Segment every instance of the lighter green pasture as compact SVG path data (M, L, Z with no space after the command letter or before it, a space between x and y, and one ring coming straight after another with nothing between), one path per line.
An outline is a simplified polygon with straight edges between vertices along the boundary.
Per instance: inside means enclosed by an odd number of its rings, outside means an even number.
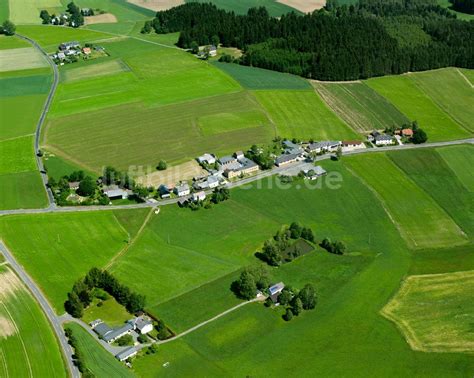
M15 173L33 171L36 169L36 163L34 157L33 144L34 136L24 136L0 142L0 174Z
M409 122L408 118L404 115L382 96L363 83L330 83L314 82L313 85L326 103L334 112L357 132L366 132L374 130L378 130L393 126L400 126Z
M258 100L265 109L269 118L276 125L278 134L283 137L288 138L327 140L333 139L337 140L346 139L353 139L359 136L353 131L330 110L317 94L313 91L288 91L284 90L280 91L255 91L254 93Z
M45 208L48 204L46 194L39 171L32 171L30 172L0 174L0 186L1 190L0 201L0 209L4 210L9 209Z
M474 176L472 173L472 169L474 166L474 148L470 145L463 145L465 146L448 147L436 149L448 165L455 173L458 178L469 192L474 193Z
M391 152L387 155L420 187L434 198L437 203L451 216L467 235L474 239L474 209L472 205L474 202L474 193L467 190L457 176L438 152L443 149L414 149L407 151ZM459 148L462 154L463 146L455 146L450 148L457 151Z
M0 266L0 377L25 377L29 376L46 377L67 377L66 370L57 341L46 318L38 305L16 275L6 266Z
M424 191L413 182L383 153L366 156L362 156L347 158L347 164L363 182L374 190L384 205L389 216L411 248L435 248L448 247L466 243L467 239L464 233L440 206Z
M75 171L84 170L79 166L58 156L51 154L47 153L45 157L43 158L43 162L47 170L48 176L58 180L63 177L69 175ZM89 171L85 171L86 175L97 178L97 174L93 173Z
M14 36L10 36L0 35L0 50L11 49L30 47L31 45L27 42L19 38Z
M253 144L269 142L275 134L270 123L261 113L261 109L251 94L240 92L240 93L211 97L195 101L159 107L148 108L138 104L124 105L103 110L54 119L48 124L43 144L51 151L58 155L68 157L93 171L98 172L104 165L112 165L123 170L133 165L155 167L159 160L163 159L172 164L176 164L194 159L198 155L208 151L216 153L229 153L243 148L247 148ZM221 130L217 129L220 117L227 122L230 116L239 118L243 109L252 113L253 128L242 128L243 124L233 130L229 130L228 125L223 124ZM209 116L205 126L211 125L213 134L205 135L199 126L199 118ZM133 138L124 138L124 135L133 135Z
M62 72L62 76L64 81L68 82L72 81L88 79L103 76L117 74L129 70L127 66L122 62L117 59L115 60L110 60L103 62L99 60L97 64L85 65L75 68L70 69Z
M91 373L96 377L133 377L133 375L124 364L115 359L113 355L107 351L85 330L78 324L74 323L69 323L64 327L71 329L77 341L78 348L84 359L85 364Z
M413 349L426 352L455 352L474 353L474 334L472 330L472 315L474 311L474 304L471 294L474 290L474 271L441 274L410 276L405 280L400 290L382 311L386 317L396 323Z
M411 120L416 120L421 128L426 131L429 141L433 142L438 141L468 138L471 134L459 125L416 85L410 74L401 76L390 76L372 79L365 82L373 89L386 98Z
M14 23L19 24L40 24L41 20L39 14L42 9L63 8L60 0L33 0L35 1L27 0L8 0L9 2L10 18Z
M410 77L423 92L429 97L442 109L460 124L473 134L474 132L474 86L467 81L456 67L419 73L410 75Z
M95 300L91 304L84 312L82 319L84 322L88 324L97 319L100 319L105 322L112 327L119 327L123 325L126 321L132 319L133 315L127 312L124 306L120 305L113 297L105 301ZM97 305L100 303L102 305Z
M103 212L30 215L5 217L0 218L0 233L4 241L18 260L43 290L56 311L60 314L64 312L63 304L66 299L66 294L71 288L75 280L81 277L92 267L102 267L127 244L128 234L111 212Z
M474 69L468 70L470 69L459 69L459 71L466 80L471 83L471 87L474 86Z
M45 58L38 50L33 47L24 47L22 48L4 49L0 49L0 72L6 71L30 69L46 67L49 66Z
M46 94L38 94L34 95L17 96L5 97L0 97L0 112L1 116L0 131L0 140L10 139L34 133L38 119L44 104L46 98Z
M198 124L204 136L218 134L240 129L251 128L268 125L268 119L263 111L257 110L247 111L233 113L219 113L207 116L199 117L198 120Z

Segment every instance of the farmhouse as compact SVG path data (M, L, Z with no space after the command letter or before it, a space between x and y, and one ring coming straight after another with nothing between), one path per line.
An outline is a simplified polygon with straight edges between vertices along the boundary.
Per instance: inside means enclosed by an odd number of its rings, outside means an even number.
M317 142L309 144L307 148L307 152L314 153L318 153L331 151L335 151L341 145L341 141L320 141L322 142Z
M122 362L136 355L139 352L133 347L131 347L119 353L115 356L118 360Z
M169 198L171 195L169 188L165 185L163 184L159 186L158 191L159 194L162 199Z
M234 166L235 168L235 164L238 164L237 158L236 158L233 156L224 156L219 159L219 166L221 170L230 169L232 169L229 167Z
M192 195L192 199L194 202L203 201L206 197L206 195L204 191L199 191L201 192L193 193Z
M274 285L269 288L270 297L273 302L276 303L278 302L278 298L285 286L283 282L280 282Z
M80 46L79 42L75 41L70 41L72 42L65 42L60 44L59 46L59 50L64 51L72 49L80 48Z
M209 176L207 179L207 183L209 188L215 188L219 186L219 181L217 177L213 176Z
M288 154L302 154L304 151L302 147L298 144L291 142L293 141L285 140L283 143L285 149L285 153Z
M123 336L130 333L134 328L130 323L126 323L121 327L114 329L110 332L107 333L102 337L104 341L108 342L106 343L111 343Z
M342 147L346 149L353 149L364 148L365 146L361 141L351 140L349 141L342 141Z
M386 145L391 145L393 142L393 137L388 135L382 134L375 137L375 143L377 146Z
M57 58L61 60L63 60L67 57L66 56L63 52L59 52L57 55Z
M275 164L279 167L295 162L296 162L299 157L299 155L297 154L285 154L280 156L275 160Z
M210 165L215 164L216 160L215 156L211 154L207 153L206 153L203 155L198 157L197 159L200 164L208 164Z
M153 325L151 321L147 318L143 316L140 316L135 318L128 321L134 328L136 332L142 334L146 334L152 331L153 329Z
M117 185L111 185L111 186L103 188L103 193L110 199L127 199L129 195L128 191L118 187Z
M228 169L225 170L224 174L228 179L233 178L242 175L249 174L253 172L255 172L259 170L259 166L254 162L247 158L243 157L238 161L239 167Z
M183 183L181 184L176 186L174 189L175 194L179 196L179 197L186 196L190 194L190 188L188 184L187 183Z
M401 132L402 136L409 137L413 137L413 130L408 128L404 129L402 129Z
M215 45L211 45L209 48L209 56L213 57L217 56L217 47Z
M100 338L104 338L105 335L108 334L114 330L111 328L105 323L99 319L97 320L90 323L92 324L90 324L93 329L95 333L97 333Z
M84 47L82 50L85 55L90 55L91 53L91 48L87 47Z

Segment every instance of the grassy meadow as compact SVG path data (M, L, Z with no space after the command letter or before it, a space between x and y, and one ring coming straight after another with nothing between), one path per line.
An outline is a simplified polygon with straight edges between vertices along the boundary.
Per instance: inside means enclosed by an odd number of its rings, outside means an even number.
M276 125L277 131L280 136L291 139L296 138L306 140L312 138L316 140L326 140L357 139L358 135L353 131L331 111L316 93L312 91L299 91L274 90L270 91L255 91L254 93L261 105L263 106L272 122Z
M321 97L332 110L342 119L357 132L363 133L387 128L393 126L400 126L410 121L409 119L383 97L376 92L364 83L331 83L313 82L313 85Z
M472 145L464 145L462 146L448 147L437 149L438 152L447 164L456 175L461 182L470 193L474 193L474 178L471 171L474 164L474 149Z
M455 121L446 113L423 91L416 84L412 77L419 74L412 75L392 76L370 79L366 81L367 85L386 98L411 120L416 120L420 128L424 129L428 136L428 140L432 142L447 140L461 139L470 137L472 133L467 131ZM441 79L439 85L443 85L443 80Z
M59 11L62 7L61 0L37 0L33 1L27 0L3 0L9 2L9 19L17 24L40 24L41 20L39 17L40 10L45 9L50 9L48 10L56 9Z
M107 351L86 331L78 324L74 323L69 323L64 326L71 329L75 338L77 339L78 348L84 358L85 364L92 374L97 377L132 377L134 376L123 363L121 363L117 360Z
M434 199L418 186L397 167L387 155L380 153L367 156L348 157L347 164L361 179L365 183L375 191L385 207L393 222L397 227L409 246L413 248L425 248L448 247L463 244L467 242L466 236L459 227Z
M28 376L49 377L67 377L66 368L58 344L47 320L40 308L17 276L6 266L0 266L0 377L24 377Z
M400 290L396 295L384 308L382 312L386 317L396 323L413 349L428 352L461 352L471 353L474 349L474 335L471 331L472 327L471 317L474 310L474 303L469 295L474 289L474 271L459 272L429 275L410 276L405 280Z

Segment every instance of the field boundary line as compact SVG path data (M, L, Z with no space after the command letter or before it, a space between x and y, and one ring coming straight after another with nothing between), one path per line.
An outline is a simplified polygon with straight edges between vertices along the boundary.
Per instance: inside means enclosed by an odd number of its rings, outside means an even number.
M101 171L97 170L94 168L90 167L82 162L73 158L69 155L61 150L49 144L46 143L42 145L44 149L55 154L59 156L65 160L70 162L79 167L89 171L93 173L99 174L103 173Z
M129 243L125 246L114 256L112 258L107 264L104 268L104 269L108 269L113 265L115 261L126 253L130 247L134 245L137 239L140 237L149 221L155 209L151 207L144 221L137 232L134 238L131 239ZM130 233L124 229L122 225L114 215L114 217L121 227L125 230L128 235L130 240Z
M19 136L9 138L0 140L0 143L13 140L20 139L26 137L35 136L35 133L29 133L31 134L26 134Z
M461 76L468 84L470 87L474 89L474 84L472 83L471 82L464 74L465 73L461 73L463 72L458 69L460 68L456 68L456 70Z

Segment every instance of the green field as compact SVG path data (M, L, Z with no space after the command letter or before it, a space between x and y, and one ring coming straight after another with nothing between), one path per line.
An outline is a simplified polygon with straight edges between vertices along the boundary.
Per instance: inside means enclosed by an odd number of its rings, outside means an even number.
M384 129L393 126L400 126L409 122L409 119L404 115L389 102L372 89L363 83L329 83L313 82L314 86L322 98L326 103L334 112L357 132L363 133L368 131Z
M123 325L126 321L132 319L133 315L127 312L124 306L120 305L113 297L104 301L94 300L88 308L84 312L82 319L84 322L88 324L95 320L100 319L112 327L119 327ZM100 307L97 305L101 303Z
M274 0L209 0L211 1L203 0L184 0L187 2L210 2L214 4L219 8L224 9L228 11L232 11L238 14L246 14L249 8L258 7L262 6L266 7L270 15L277 17L290 12L300 13L295 9L280 3Z
M473 134L474 132L474 106L471 105L474 103L474 88L461 74L458 68L448 68L446 69L431 71L410 75L410 77L425 94L432 98L435 103L461 125Z
M265 109L269 117L276 126L278 134L282 137L291 139L296 138L307 140L311 138L318 140L328 140L357 139L358 135L354 132L329 109L315 92L311 91L255 91L254 93L258 100Z
M33 154L33 136L26 136L17 138L5 140L0 143L0 154L1 158L0 165L0 174L14 173L27 172L36 170L36 163Z
M365 82L372 88L387 99L411 120L416 120L421 128L427 133L429 142L467 138L472 134L467 131L458 124L418 87L412 77L416 75L405 75L401 76L393 76L371 79Z
M62 8L61 0L37 0L33 1L29 0L2 0L9 2L9 19L18 24L40 24L41 22L39 15L40 10L45 9L50 9L57 8L58 10Z
M442 149L437 150L429 149L421 149L399 152L391 152L387 154L395 163L398 167L402 169L407 176L421 188L435 199L438 204L444 209L470 238L474 240L474 209L471 207L474 202L474 193L467 190L454 172L449 167L437 151L442 151ZM459 158L457 164L463 164ZM454 149L459 150L457 145Z
M0 218L0 233L5 242L21 264L27 268L29 273L45 292L52 305L59 314L63 313L63 304L66 298L66 294L71 288L75 280L81 277L92 267L102 267L126 245L129 236L112 211L107 212L31 215L4 217ZM134 216L141 216L142 213L134 213ZM26 233L29 237L25 238Z
M424 191L405 175L390 159L387 155L381 153L368 156L351 157L346 162L366 184L373 188L383 203L393 222L411 248L425 248L448 247L466 243L466 236L447 213Z
M46 377L67 377L66 370L58 344L47 320L38 305L16 275L6 266L0 266L0 377L25 377L29 376Z
M443 158L448 165L455 173L458 178L465 187L470 193L474 193L474 178L472 174L472 168L474 165L474 160L473 147L470 145L466 145L464 146L448 147L437 149L438 152Z
M161 158L173 164L194 159L198 155L208 151L216 153L228 153L250 146L255 143L263 143L271 140L274 135L274 130L251 94L244 92L202 99L184 103L148 108L138 104L125 105L94 112L55 119L50 122L44 139L46 148L57 154L80 162L84 167L97 172L105 165L112 165L123 170L133 165L154 167ZM219 120L229 122L219 129ZM134 135L134 139L124 138L124 135ZM249 126L243 121L252 121ZM137 114L141 119L137 123Z
M61 178L70 174L75 171L84 170L79 166L75 164L60 157L48 153L46 157L42 159L46 169L49 177L53 177L55 180L59 180ZM84 172L91 177L98 178L98 175L89 171Z
M474 334L472 330L472 324L471 317L474 310L474 303L470 295L474 289L474 271L459 272L430 275L410 276L405 280L400 290L383 310L383 314L396 323L413 349L428 352L459 352L472 353L474 349Z
M98 60L96 64L90 64L81 66L76 68L72 65L72 69L62 71L62 81L69 82L71 81L82 80L102 76L117 74L130 70L123 62L118 59L115 60L110 60L104 61Z
M0 210L15 209L34 209L47 207L48 203L45 190L43 189L43 185L40 173L36 171L30 172L0 174L0 185L1 189L0 204Z
M75 338L77 339L78 349L82 353L86 366L95 377L132 377L134 376L125 366L117 360L107 351L90 335L79 324L73 323L69 323L64 327L71 329Z
M259 68L227 63L213 62L214 65L231 76L245 88L253 90L276 89L282 89L295 90L308 89L311 87L308 81L298 76L278 72Z

